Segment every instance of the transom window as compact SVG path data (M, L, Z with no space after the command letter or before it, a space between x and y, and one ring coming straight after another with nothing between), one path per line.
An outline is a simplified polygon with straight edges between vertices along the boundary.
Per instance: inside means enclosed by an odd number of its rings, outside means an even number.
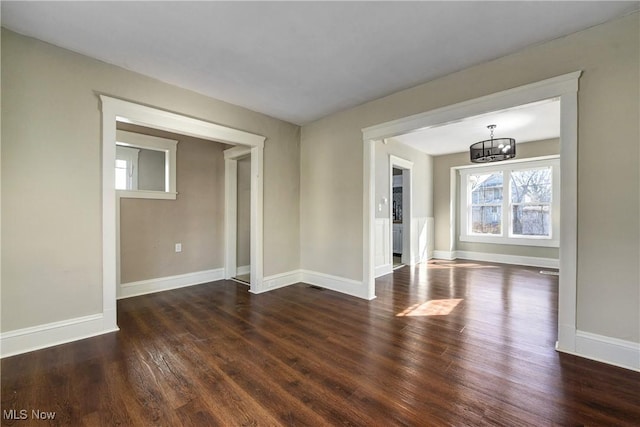
M176 188L176 157L178 141L122 130L116 130L115 187L118 197L133 198L162 199L175 200L177 195Z
M460 241L558 247L559 243L559 201L560 197L559 174L559 157L548 158L527 161L509 162L487 166L460 169Z
M138 163L139 149L116 145L115 178L115 190L137 190L137 175Z

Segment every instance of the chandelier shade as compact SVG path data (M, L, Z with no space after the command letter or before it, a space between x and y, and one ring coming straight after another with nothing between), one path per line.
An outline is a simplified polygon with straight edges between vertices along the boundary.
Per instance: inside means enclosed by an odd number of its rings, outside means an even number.
M470 161L474 163L486 163L511 159L516 156L516 146L514 138L493 138L493 131L496 125L489 125L488 127L491 133L491 139L480 141L471 145L470 148Z

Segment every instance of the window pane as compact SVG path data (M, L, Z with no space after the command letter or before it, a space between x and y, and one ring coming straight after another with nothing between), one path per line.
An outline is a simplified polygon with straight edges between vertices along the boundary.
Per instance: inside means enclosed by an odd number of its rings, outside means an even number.
M471 230L472 233L491 234L501 234L501 206L473 206L471 210L472 211Z
M501 204L503 197L503 179L502 172L494 172L496 173L473 175L469 175L469 187L471 191L471 202L473 205L480 204Z
M545 168L517 171L511 172L511 203L550 203L552 198L552 172L550 167Z
M122 169L116 168L115 171L115 189L120 190L126 190L127 188L127 171L126 169Z
M122 168L126 169L127 167L127 161L125 160L120 159L116 159L115 167L118 168Z
M544 236L550 236L550 205L514 205L512 208L512 231L513 235Z

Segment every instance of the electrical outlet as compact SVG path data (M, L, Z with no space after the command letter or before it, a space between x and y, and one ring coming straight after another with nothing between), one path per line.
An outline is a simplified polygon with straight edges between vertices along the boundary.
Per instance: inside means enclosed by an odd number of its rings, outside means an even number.
M182 244L180 243L176 243L175 246L175 252L178 253L182 251Z

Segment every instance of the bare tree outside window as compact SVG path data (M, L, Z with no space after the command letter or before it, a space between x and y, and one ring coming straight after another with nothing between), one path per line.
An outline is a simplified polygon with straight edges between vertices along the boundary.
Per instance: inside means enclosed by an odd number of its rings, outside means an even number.
M468 183L471 193L471 233L500 235L502 231L501 227L502 221L503 181L503 176L502 172L495 172L486 174L474 175L470 175Z
M512 220L511 231L512 235L543 236L550 236L551 228L552 177L552 171L550 167L536 169L512 171L510 176Z
M521 245L525 246L558 247L559 243L560 190L559 185L559 157L550 157L508 162L487 166L463 168L460 172L460 241Z

